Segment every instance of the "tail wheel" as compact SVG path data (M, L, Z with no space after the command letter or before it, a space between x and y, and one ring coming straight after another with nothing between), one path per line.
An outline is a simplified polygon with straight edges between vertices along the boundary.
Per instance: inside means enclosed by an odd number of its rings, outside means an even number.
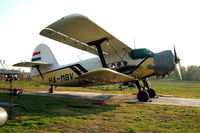
M151 88L147 90L148 94L149 94L150 98L154 98L156 95L156 93L154 89Z
M149 99L150 98L148 92L144 90L142 90L138 92L137 97L139 101L143 102L147 102Z

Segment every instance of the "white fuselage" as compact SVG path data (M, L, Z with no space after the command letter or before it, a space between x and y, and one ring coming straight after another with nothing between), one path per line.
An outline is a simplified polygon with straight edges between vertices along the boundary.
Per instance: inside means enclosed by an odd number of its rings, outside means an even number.
M85 85L92 84L93 85L93 83L85 82L78 79L76 79L77 77L87 72L91 71L98 68L102 68L102 65L100 60L99 57L91 58L91 59L86 59L86 60L83 60L78 62L70 63L71 64L63 65L63 66L61 66L57 64L54 64L50 66L44 66L43 67L41 65L40 70L41 70L43 77L42 79L40 74L36 68L31 68L31 76L33 81L36 81L36 82L43 83L43 84L54 85L54 86L85 86ZM119 62L114 62L114 63L108 63L108 68L110 68L110 69L116 69L120 67L128 66L135 66L138 65L142 61L142 59L139 60L132 60L131 59L126 61L127 62L127 64L119 61ZM119 62L120 62L120 66L119 66Z

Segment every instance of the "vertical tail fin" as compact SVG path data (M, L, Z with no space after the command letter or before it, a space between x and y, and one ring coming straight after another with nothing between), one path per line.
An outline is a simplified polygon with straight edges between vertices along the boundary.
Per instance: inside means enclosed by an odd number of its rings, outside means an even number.
M39 44L35 49L33 53L31 61L34 62L44 62L50 64L58 64L58 63L50 48L45 44Z
M45 44L41 44L37 46L34 51L32 57L31 62L23 62L15 64L12 66L27 67L31 67L31 69L30 73L31 77L37 75L41 75L41 81L44 78L42 74L42 73L47 72L54 69L54 68L59 66L57 61L55 57L49 47Z

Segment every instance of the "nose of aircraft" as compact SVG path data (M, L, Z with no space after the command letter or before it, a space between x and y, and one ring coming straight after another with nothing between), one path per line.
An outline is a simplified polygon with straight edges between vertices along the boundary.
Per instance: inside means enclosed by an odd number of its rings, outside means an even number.
M171 50L162 51L162 52L154 54L154 62L155 66L154 69L156 73L156 76L159 77L163 78L164 77L169 74L173 71L175 70L175 67L178 71L178 75L179 74L181 81L182 79L182 78L180 70L180 59L177 54L175 47L174 45L174 55Z
M154 69L156 73L156 76L159 77L164 77L170 73L175 70L176 66L176 64L180 62L180 60L177 56L176 51L174 52L174 56L171 50L165 50L167 51L163 51L159 53L154 54L154 62L155 66Z

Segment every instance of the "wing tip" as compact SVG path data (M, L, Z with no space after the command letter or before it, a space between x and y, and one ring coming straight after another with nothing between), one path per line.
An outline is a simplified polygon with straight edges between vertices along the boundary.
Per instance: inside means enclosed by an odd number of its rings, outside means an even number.
M72 13L74 14L70 14L63 17L55 22L51 24L45 28L41 30L39 34L45 36L44 31L45 33L46 29L49 29L47 28L51 27L52 24L53 26L53 24L58 22L59 21L65 20L68 19L66 20L75 19L88 19L88 17L78 13Z
M69 18L78 18L76 17L83 18L89 18L83 15L84 14L76 13L72 13L74 14L70 14L60 19Z

